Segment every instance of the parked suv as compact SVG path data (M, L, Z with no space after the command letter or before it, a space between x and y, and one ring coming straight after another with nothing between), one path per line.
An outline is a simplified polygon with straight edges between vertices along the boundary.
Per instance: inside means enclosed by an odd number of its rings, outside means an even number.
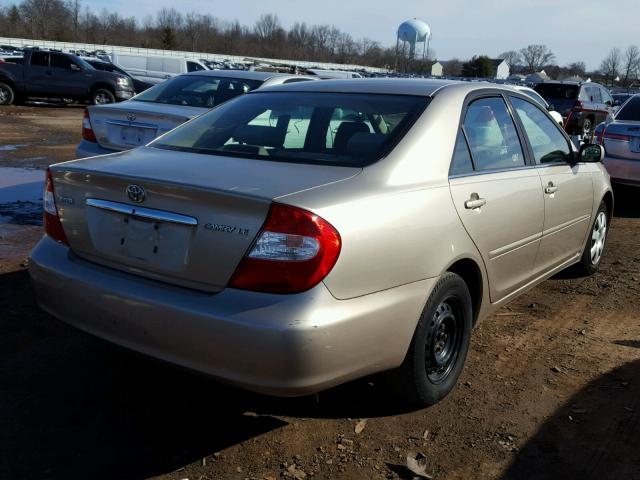
M133 82L129 77L116 73L97 70L77 56L61 52L41 50L26 50L21 63L0 62L0 105L9 104L29 98L68 99L87 101L93 104L103 104L131 98L134 94Z
M572 82L551 81L538 84L534 89L557 111L563 116L565 130L571 135L580 135L584 138L590 138L595 126L609 118L614 113L614 101L608 90L600 84L589 82Z

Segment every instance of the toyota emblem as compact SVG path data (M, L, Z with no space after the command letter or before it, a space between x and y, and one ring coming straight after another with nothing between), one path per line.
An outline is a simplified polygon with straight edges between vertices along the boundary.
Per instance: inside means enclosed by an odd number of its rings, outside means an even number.
M136 120L136 115L133 113L127 113L126 117L129 122L134 122L132 121Z
M136 203L141 203L145 200L146 196L145 189L141 186L132 184L127 186L126 191L129 199Z

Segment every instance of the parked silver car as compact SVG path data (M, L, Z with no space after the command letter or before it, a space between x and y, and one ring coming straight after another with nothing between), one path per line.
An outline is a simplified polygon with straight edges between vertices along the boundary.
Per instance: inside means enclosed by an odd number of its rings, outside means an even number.
M44 198L46 235L31 253L30 272L40 306L53 315L81 329L118 344L260 392L283 395L306 394L386 369L400 392L417 404L432 404L446 396L462 371L473 324L555 273L575 264L582 272L593 273L600 264L614 204L601 146L584 146L578 152L559 126L538 103L513 89L489 84L425 80L368 79L301 83L258 90L229 101L138 150L51 165Z
M82 127L82 140L76 150L76 157L81 158L130 149L143 145L190 119L232 98L258 88L286 83L291 83L318 79L314 77L266 72L244 71L197 71L172 78L137 95L125 102L89 107L85 110Z
M596 142L604 147L605 151L604 164L614 183L640 187L640 93L629 98L620 108L613 117L598 125L595 130L595 136Z

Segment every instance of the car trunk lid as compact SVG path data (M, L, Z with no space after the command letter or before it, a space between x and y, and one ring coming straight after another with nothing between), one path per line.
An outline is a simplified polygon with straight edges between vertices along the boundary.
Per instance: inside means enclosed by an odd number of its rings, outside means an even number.
M628 121L616 121L606 126L604 133L603 143L607 156L617 158L640 161L640 122Z
M207 110L202 108L178 105L171 105L169 110L165 104L148 102L128 101L121 103L93 106L88 108L91 125L98 143L103 147L115 150L126 150L144 145L159 136Z
M61 221L71 248L78 256L103 265L169 283L211 292L223 289L258 233L267 215L271 202L281 196L349 178L360 172L357 168L333 167L276 162L178 152L146 147L135 151L59 164L51 167Z

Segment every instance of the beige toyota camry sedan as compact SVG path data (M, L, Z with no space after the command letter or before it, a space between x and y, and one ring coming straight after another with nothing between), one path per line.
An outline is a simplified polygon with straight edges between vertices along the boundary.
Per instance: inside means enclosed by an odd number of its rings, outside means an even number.
M577 152L561 128L537 102L512 89L488 84L422 80L366 79L298 83L256 91L230 101L135 150L51 165L44 196L46 234L31 254L30 273L41 308L82 330L131 349L253 390L278 395L303 395L384 370L392 386L410 401L424 405L440 401L454 386L464 365L472 329L476 322L557 272L571 266L586 274L593 273L601 262L614 202L601 146L586 146Z

